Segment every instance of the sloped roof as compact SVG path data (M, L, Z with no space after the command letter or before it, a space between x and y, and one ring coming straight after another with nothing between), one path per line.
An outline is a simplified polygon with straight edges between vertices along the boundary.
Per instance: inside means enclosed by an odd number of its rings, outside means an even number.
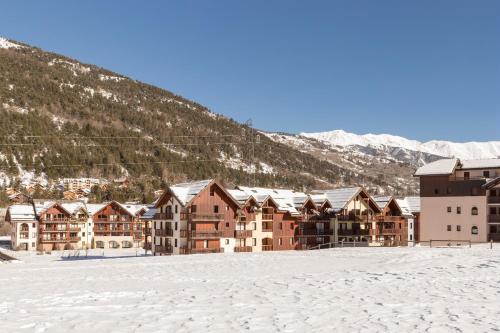
M347 188L342 188L327 190L323 191L323 195L330 201L333 210L337 211L343 209L353 198L362 188L360 187L351 187Z
M425 165L417 169L414 175L416 176L437 175L449 175L453 173L459 162L459 160L455 158L450 159L443 159L432 162Z
M154 216L157 211L153 204L146 206L146 210L145 213L139 218L142 220L149 220L153 219Z
M494 168L500 168L500 158L496 158L498 159L484 159L466 160L462 160L461 163L461 169L473 169Z
M389 203L393 198L392 196L372 196L373 199L381 209L384 209Z
M420 197L418 196L410 196L403 198L406 200L408 208L409 208L412 213L420 213Z
M143 209L147 209L147 205L141 204L123 204L116 202L118 204L130 214L130 215L135 216Z
M93 216L94 215L99 211L103 209L107 204L106 203L102 203L100 204L86 204L86 209L88 213L89 216Z
M240 190L249 195L253 195L260 204L270 197L277 205L277 209L280 211L285 211L293 215L299 214L298 210L302 207L309 198L309 196L302 192L298 192L288 189L276 189L272 188L252 187L239 186L236 188Z
M486 189L490 189L493 188L499 184L500 184L500 177L499 177L492 179L485 184L481 186Z
M13 221L32 221L36 219L35 217L35 213L32 205L30 204L21 204L17 205L13 205L9 206L8 211L8 215L10 216L10 220Z
M176 184L169 188L182 205L185 205L195 197L207 186L214 180L210 179L206 180Z
M406 199L396 199L397 202L401 209L404 216L413 216L413 215L408 205L408 203Z
M61 205L64 209L72 214L75 214L82 209L86 211L86 208L84 203L80 201L76 201L74 202L62 202Z

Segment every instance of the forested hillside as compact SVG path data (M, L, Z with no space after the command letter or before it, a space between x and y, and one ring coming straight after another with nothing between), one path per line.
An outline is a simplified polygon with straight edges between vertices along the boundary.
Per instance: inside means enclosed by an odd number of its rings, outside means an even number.
M170 92L120 75L92 65L83 64L63 56L11 41L11 47L0 48L0 172L3 186L15 184L18 177L41 177L50 181L63 177L100 177L110 179L128 176L133 185L132 197L160 188L164 183L218 177L233 183L291 187L299 189L336 186L351 183L401 191L406 188L393 188L390 182L350 171L303 151L271 139L252 128L212 112L200 104L185 99Z

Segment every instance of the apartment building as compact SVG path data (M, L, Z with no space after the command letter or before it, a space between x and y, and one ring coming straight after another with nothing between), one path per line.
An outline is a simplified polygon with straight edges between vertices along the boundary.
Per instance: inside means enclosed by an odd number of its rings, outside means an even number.
M420 197L421 201L420 224L420 242L425 242L443 240L444 243L459 243L464 241L483 242L490 240L498 240L498 227L500 223L500 204L499 196L500 159L470 160L463 160L455 159L442 159L426 165L416 171L415 176L420 178Z
M15 250L34 251L37 249L38 239L38 221L32 204L16 204L8 207L5 218L5 222L9 223L12 227L11 240L11 247Z
M385 246L408 246L408 229L407 220L402 209L395 198L391 196L374 196L373 198L381 210L380 214L376 216L374 224L372 226L371 234L373 242L381 244Z
M185 183L169 186L155 204L156 213L153 219L152 237L152 252L156 255L213 253L224 252L233 252L236 244L235 231L236 221L242 213L239 202L228 193L222 184L215 180L211 179L195 182Z
M337 189L313 191L313 199L318 205L326 199L331 206L330 210L335 219L334 230L334 242L367 242L365 243L375 242L376 234L371 230L376 228L376 217L382 212L380 208L377 204L364 188L360 187L351 187L347 188L339 188Z
M94 186L102 184L100 179L90 178L63 178L61 182L63 187L65 191L70 191L81 190L85 189L89 190Z

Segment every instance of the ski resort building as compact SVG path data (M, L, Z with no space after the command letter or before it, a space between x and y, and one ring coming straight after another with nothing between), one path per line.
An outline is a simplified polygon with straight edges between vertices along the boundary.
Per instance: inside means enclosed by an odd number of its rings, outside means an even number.
M37 220L33 205L29 204L16 204L10 206L7 210L5 221L10 224L12 228L11 239L11 247L15 250L35 251L37 249L38 239L38 220Z
M490 240L500 241L500 159L471 160L449 159L442 159L426 165L418 169L415 174L420 180L420 194L421 204L419 242L440 241L447 243L459 243L464 241L483 242Z
M404 216L406 218L408 234L408 245L414 245L419 242L419 233L420 225L419 221L420 215L420 197L411 196L401 199L397 199L397 202L401 208Z
M373 243L374 242L383 244L387 246L408 246L408 229L407 220L402 209L395 198L391 196L375 196L373 198L381 210L381 214L377 215L371 233Z

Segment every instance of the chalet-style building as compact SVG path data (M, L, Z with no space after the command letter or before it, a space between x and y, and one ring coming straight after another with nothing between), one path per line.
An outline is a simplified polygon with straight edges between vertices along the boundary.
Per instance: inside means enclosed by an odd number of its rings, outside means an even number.
M367 242L365 243L375 242L375 233L370 229L375 229L377 220L376 217L381 214L381 210L377 204L364 188L360 187L352 187L348 188L343 188L327 190L313 191L312 197L317 205L327 200L331 206L331 210L335 219L335 228L334 242Z
M15 250L35 251L37 249L38 239L38 221L32 204L17 204L9 206L5 218L5 222L10 223L12 228L11 239L11 247Z
M121 204L115 201L103 204L88 205L88 211L92 220L93 228L93 244L95 248L120 248L143 247L145 236L144 224L140 217L147 209L146 205Z
M420 240L419 236L420 222L420 197L414 196L410 196L402 199L397 199L397 201L402 210L407 222L408 236L408 244L413 245L418 244Z
M420 178L420 196L421 202L419 242L437 241L441 240L445 243L459 243L464 241L483 242L490 240L496 241L500 240L500 185L500 159L470 160L442 159L426 165L416 171L415 176Z
M151 233L153 254L157 255L213 253L234 251L236 241L235 234L236 221L243 215L238 201L229 194L221 183L215 180L204 180L196 182L178 184L167 188L155 204L156 213L154 217Z
M375 196L373 198L382 212L377 216L371 231L372 239L373 242L380 243L386 246L408 246L408 231L407 220L402 209L395 198L391 196Z

